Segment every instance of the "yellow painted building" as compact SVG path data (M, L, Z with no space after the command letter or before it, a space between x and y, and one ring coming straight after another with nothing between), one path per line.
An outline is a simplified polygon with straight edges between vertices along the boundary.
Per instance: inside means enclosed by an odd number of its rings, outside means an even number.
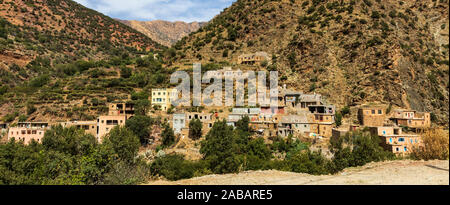
M172 101L176 96L177 94L177 90L168 88L169 89L152 89L152 101L151 99L152 106L158 106L162 109L160 110L166 111L170 108Z

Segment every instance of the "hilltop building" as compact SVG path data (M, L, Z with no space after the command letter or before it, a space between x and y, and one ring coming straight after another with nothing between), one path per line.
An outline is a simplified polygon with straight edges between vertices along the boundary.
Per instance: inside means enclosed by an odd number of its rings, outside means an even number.
M265 52L255 52L257 53L253 53L243 54L238 57L238 64L242 64L253 65L257 63L261 63L264 61L270 61L270 59L269 55Z

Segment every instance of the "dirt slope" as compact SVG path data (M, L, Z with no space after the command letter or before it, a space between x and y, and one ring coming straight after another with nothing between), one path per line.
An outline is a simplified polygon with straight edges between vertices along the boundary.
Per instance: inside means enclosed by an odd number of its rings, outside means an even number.
M349 168L342 172L336 175L315 176L306 174L276 171L272 170L268 171L251 171L238 174L216 175L211 175L190 179L172 182L160 180L150 182L149 185L449 185L449 161L414 161L407 160L403 161L391 161L387 162L371 163L362 167L353 168Z

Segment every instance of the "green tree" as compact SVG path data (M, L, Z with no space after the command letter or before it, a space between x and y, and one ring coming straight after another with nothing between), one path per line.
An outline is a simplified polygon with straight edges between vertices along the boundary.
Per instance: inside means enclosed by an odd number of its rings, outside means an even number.
M335 122L337 127L341 126L342 124L342 114L339 112L338 111L335 115Z
M117 126L111 130L109 134L107 134L105 138L103 143L112 148L117 155L119 159L123 160L127 162L132 162L137 155L140 144L139 139L134 133L125 127Z
M126 123L126 127L134 133L140 140L141 144L146 144L151 132L150 127L154 122L153 123L154 120L150 117L142 115L137 115L132 118L127 120Z
M224 173L235 173L239 171L239 168L242 163L242 158L238 157L235 153L236 149L233 132L233 127L227 125L226 120L215 122L213 128L209 132L201 143L200 153L204 155L204 160L206 160L209 165L210 169L215 173L221 174Z
M175 137L173 129L167 124L165 124L164 127L164 129L161 134L162 139L162 143L163 147L169 147L175 143Z
M189 124L189 138L194 139L192 140L197 140L201 138L202 136L202 124L200 120L198 119L193 119L195 120L191 120Z
M132 76L132 69L124 66L119 69L121 69L120 72L121 77L124 78L128 79L129 78Z

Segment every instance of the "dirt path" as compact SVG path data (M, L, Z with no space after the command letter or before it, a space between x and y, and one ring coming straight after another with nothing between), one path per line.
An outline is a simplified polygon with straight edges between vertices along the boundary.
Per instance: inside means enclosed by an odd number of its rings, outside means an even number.
M361 167L349 168L338 174L332 175L315 176L306 174L276 171L275 170L263 171L250 171L237 174L215 175L211 175L195 178L177 181L173 182L161 180L149 182L149 185L341 185L339 184L348 185L449 185L449 161L418 161L404 160L402 161L391 161L387 162L371 163Z

